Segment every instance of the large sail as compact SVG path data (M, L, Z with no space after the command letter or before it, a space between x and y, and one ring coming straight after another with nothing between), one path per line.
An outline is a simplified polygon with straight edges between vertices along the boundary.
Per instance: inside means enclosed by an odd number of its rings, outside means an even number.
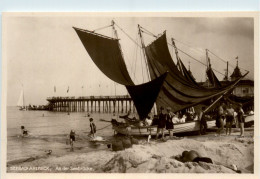
M97 66L107 77L116 82L123 85L134 85L134 84L127 70L122 54L119 44L119 40L95 33L90 31L77 28L74 27L74 28L78 35L82 43L93 61Z
M138 113L140 119L146 118L148 114L151 110L154 104L162 85L167 73L160 75L153 80L147 83L139 85L135 85L131 79L122 55L118 40L85 30L74 28L88 53L92 60L103 73L112 80L120 84L125 85L134 103Z
M156 100L160 90L167 75L167 72L165 73L159 77L147 83L141 84L142 85L130 86L126 86L127 89L131 97L134 102L136 108L139 115L140 119L144 119L148 116L147 115L151 110Z
M177 68L173 66L174 63L172 62L167 44L166 37L165 33L158 38L144 49L147 57L148 65L151 78L153 79L158 77L166 71L169 71L169 75L166 78L158 97L156 101L158 107L163 106L165 107L170 106L174 112L190 107L212 98L223 94L227 92L233 88L237 81L232 82L229 86L218 89L214 88L212 89L208 89L197 86L192 83L183 76Z
M207 70L206 73L209 80L213 87L219 88L222 87L221 83L220 82L217 78L211 67L211 65L210 65Z
M24 105L24 94L23 90L22 90L19 97L17 104L18 107L24 107L25 103Z

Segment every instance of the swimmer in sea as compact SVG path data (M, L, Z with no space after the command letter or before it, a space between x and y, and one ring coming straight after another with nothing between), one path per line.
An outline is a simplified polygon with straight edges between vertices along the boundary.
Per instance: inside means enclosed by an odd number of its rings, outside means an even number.
M23 125L22 127L21 125L21 130L22 136L28 136L28 132Z

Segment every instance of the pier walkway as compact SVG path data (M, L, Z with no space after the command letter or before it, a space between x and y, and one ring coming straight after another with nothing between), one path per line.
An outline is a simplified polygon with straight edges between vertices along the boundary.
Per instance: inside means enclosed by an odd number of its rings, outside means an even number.
M114 112L122 113L127 112L130 110L131 112L135 112L136 110L134 106L133 102L130 96L126 95L123 95L119 96L92 96L70 97L48 97L47 100L49 103L49 110L53 111L72 112L103 112L107 113L111 112L116 113Z

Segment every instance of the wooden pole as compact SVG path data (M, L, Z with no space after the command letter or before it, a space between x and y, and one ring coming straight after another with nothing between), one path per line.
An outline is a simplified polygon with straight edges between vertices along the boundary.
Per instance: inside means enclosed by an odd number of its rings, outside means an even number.
M248 72L236 82L234 83L230 89L225 92L216 100L214 101L216 102L214 102L202 112L206 113L204 112L206 112L214 105L226 94L235 87L235 86L242 78L246 76L249 72Z

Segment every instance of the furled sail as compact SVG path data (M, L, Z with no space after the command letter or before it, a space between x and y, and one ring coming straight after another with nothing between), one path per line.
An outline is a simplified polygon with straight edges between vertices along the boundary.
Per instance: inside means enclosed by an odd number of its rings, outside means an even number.
M166 77L167 73L160 75L156 78L150 82L139 85L134 85L134 84L127 70L127 68L123 58L119 44L118 39L115 39L98 34L90 31L74 28L78 35L80 39L92 60L103 73L112 80L120 84L125 85L134 103L138 113L140 119L145 119L151 110L154 104L163 83Z
M134 85L134 84L127 70L122 54L119 44L119 40L117 39L112 38L86 30L81 29L77 28L74 27L74 28L78 35L82 43L93 61L97 66L107 77L116 82L123 85Z
M165 33L159 37L153 42L145 48L145 51L148 63L149 70L151 78L155 79L166 71L169 71L169 75L166 78L158 97L156 101L158 107L162 106L166 107L168 106L172 108L173 112L179 111L186 108L190 107L212 98L223 94L227 92L233 88L237 81L232 82L229 86L218 89L214 88L210 89L203 88L192 83L183 76L174 64L170 56L169 50L167 44L166 35Z
M207 70L206 73L208 78L210 82L213 86L213 87L220 88L222 86L220 82L217 78L211 67L211 65L210 65Z
M147 83L145 83L140 85L132 86L126 86L127 89L131 97L134 102L136 108L139 115L140 119L144 119L148 116L147 115L151 110L156 100L164 81L167 75L167 72L165 73L159 77Z

